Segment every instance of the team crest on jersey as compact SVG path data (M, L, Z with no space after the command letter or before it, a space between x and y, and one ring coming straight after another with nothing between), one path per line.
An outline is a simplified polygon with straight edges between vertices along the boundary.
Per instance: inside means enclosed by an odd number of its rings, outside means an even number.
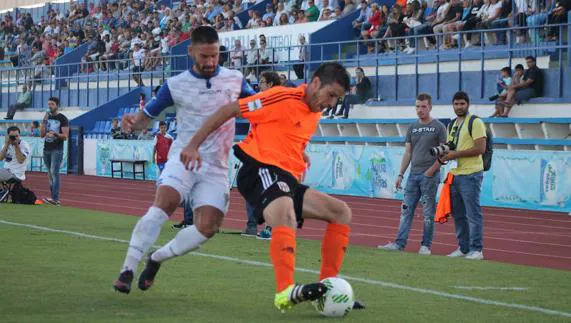
M277 184L280 190L281 190L286 193L288 193L290 192L290 188L289 187L286 183L282 181L278 181Z
M259 98L255 100L250 102L248 102L248 108L250 112L255 111L261 108L262 108L262 104Z

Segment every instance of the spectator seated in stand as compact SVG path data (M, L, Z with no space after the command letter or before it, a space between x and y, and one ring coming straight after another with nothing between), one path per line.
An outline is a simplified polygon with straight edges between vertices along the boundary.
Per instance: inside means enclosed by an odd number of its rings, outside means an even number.
M528 68L524 73L522 80L517 84L512 84L508 89L506 100L502 104L505 108L504 112L502 116L507 117L514 104L519 104L532 98L541 96L543 92L544 81L542 71L537 66L535 57L529 56L525 58Z
M557 0L554 8L551 12L548 17L548 24L562 24L568 22L568 14L571 10L571 0ZM550 27L548 34L548 39L552 41L559 41L559 27Z
M497 93L489 98L491 102L492 101L496 101L496 109L494 113L490 117L504 116L503 105L497 103L500 103L506 100L508 87L512 85L512 72L510 67L505 67L501 69L501 75L496 82L497 89Z
M349 111L352 105L357 104L362 104L364 103L373 96L372 91L372 84L369 78L365 76L364 71L360 66L355 69L355 78L354 83L351 88L351 92L345 95L342 102L341 109L336 113L337 106L328 109L323 112L323 117L331 119L337 117L347 119L349 114Z
M119 125L118 119L113 119L110 131L110 135L112 139L125 139L125 135L122 131L121 127Z
M32 99L32 95L30 91L28 91L28 89L27 85L23 85L22 87L22 91L18 96L17 103L9 107L8 110L5 120L12 120L17 110L22 110L27 108L31 105Z

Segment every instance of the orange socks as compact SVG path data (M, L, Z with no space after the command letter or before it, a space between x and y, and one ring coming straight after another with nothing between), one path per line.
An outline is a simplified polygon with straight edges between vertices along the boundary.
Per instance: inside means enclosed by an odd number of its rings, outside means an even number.
M296 233L292 228L284 226L272 228L272 238L270 244L270 255L274 269L276 284L276 292L281 292L294 283L294 277L296 246ZM320 276L320 280L325 278L338 276L349 240L349 226L344 224L336 224L328 224L324 238L322 242L322 262Z
M348 225L342 224L331 223L327 225L325 236L322 242L322 261L320 275L320 280L330 277L334 277L338 275L342 264L344 256L349 240L349 233L350 229Z
M286 226L281 226L272 228L272 238L270 244L270 256L274 268L276 284L276 292L278 293L284 290L289 286L294 283L295 255L296 251L296 234L294 229Z

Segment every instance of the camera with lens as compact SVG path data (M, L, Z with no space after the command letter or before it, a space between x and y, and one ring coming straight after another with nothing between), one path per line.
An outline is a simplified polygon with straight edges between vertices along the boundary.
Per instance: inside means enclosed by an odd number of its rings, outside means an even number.
M455 150L456 148L456 144L455 146L454 142L447 142L449 143L442 144L438 146L434 147L431 148L430 151L431 156L439 156L450 151L451 150Z
M17 140L17 136L13 135L10 135L9 138L10 141L16 141Z

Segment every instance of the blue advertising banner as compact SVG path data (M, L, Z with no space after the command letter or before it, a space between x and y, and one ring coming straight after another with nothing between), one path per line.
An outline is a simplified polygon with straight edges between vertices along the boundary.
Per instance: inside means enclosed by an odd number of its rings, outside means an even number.
M488 206L571 212L571 153L554 151L495 150L491 170L484 173L484 178L480 204ZM395 190L395 181L400 169L400 164L404 151L401 147L358 146L340 145L314 145L308 145L307 152L311 158L311 166L306 175L304 183L315 189L332 194L363 196L362 197L403 199L403 190ZM448 167L442 167L441 178L448 172Z
M27 161L27 171L35 171L48 172L43 162L43 155L44 139L37 137L21 137L21 141L22 140L29 144L30 150L30 155ZM68 149L67 144L64 144L64 153L63 160L62 164L60 168L60 173L64 174L67 173L68 167ZM5 141L5 137L0 135L0 144L3 145ZM0 168L4 167L3 161L0 161ZM31 164L33 159L33 165ZM39 168L41 164L41 169Z
M482 205L490 206L571 212L571 152L541 151L495 150L492 169L485 173L481 198ZM311 144L307 149L312 164L305 177L304 183L318 190L333 194L363 196L363 197L403 199L403 190L395 190L395 183L404 151L403 147L391 147ZM111 176L109 158L144 159L150 161L147 165L147 178L156 180L156 169L152 159L152 141L98 140L97 147L97 176ZM230 180L235 186L235 176L240 164L231 153L230 160ZM445 166L441 172L441 178L447 173Z

